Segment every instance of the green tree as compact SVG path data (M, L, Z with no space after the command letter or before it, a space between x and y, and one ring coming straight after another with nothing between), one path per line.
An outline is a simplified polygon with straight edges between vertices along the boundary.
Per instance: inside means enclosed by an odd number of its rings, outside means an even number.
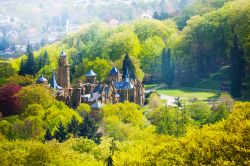
M238 38L234 31L233 40L233 46L231 50L231 87L231 94L234 98L238 98L241 97L242 93L242 83L245 73L244 74L245 67L243 55L243 50L242 50L238 40Z
M147 76L150 76L150 80L157 79L157 76L160 75L161 53L165 45L163 41L160 37L156 36L155 36L145 40L145 41L142 45L142 49L139 55L139 57L141 65L142 70L146 73Z
M167 84L169 88L173 85L174 81L174 78L175 72L173 63L171 59L171 52L169 48L167 52L166 53L166 49L164 49L162 56L162 73L163 81Z
M229 112L228 112L225 104L222 104L218 105L216 109L213 110L207 120L208 122L206 123L215 123L223 119L227 119L229 115Z
M72 116L71 121L68 125L68 132L73 134L74 138L76 138L79 132L79 122L76 117L77 116Z
M67 139L67 134L68 134L66 129L62 122L60 121L58 126L57 129L56 131L55 129L54 136L60 143L66 141Z
M191 114L192 119L194 119L195 123L199 125L201 125L205 124L211 113L211 110L209 105L203 102L199 101L197 102L196 102L190 105L189 108L188 108Z
M46 141L49 141L53 139L52 132L51 134L51 129L49 128L47 128L46 131L44 138Z
M137 57L141 49L140 41L139 41L137 36L133 31L129 30L123 30L125 31L115 33L109 38L108 43L108 47L110 58L110 59L114 60L118 60L119 59L126 53L130 54L132 56Z
M136 79L136 74L135 67L133 63L128 54L127 52L123 61L123 65L122 70L123 74L122 78L125 79L127 71L127 69L129 73L128 73L131 79Z
M83 103L79 105L76 110L82 118L84 118L89 115L89 114L91 110L90 106L88 105L90 104Z
M80 123L79 130L79 135L84 137L88 137L86 138L91 139L95 141L95 142L99 142L99 139L97 133L98 126L97 125L93 118L89 117L91 116L86 116L83 121L84 122Z
M22 57L21 61L19 73L21 75L25 75L26 71L26 67L25 69L26 64L23 58Z
M29 106L29 105L34 104L39 104L43 107L45 108L49 106L54 102L55 102L55 98L51 91L46 87L41 85L30 85L32 86L27 86L23 88L19 92L17 95L18 96L23 109L23 110Z
M25 66L25 72L24 74L33 75L37 74L35 72L35 67L36 69L35 64L34 57L32 47L29 43L27 46L26 54L28 57L27 62Z
M50 64L50 60L49 55L47 50L45 50L43 57L44 64L43 62L44 65L49 65Z

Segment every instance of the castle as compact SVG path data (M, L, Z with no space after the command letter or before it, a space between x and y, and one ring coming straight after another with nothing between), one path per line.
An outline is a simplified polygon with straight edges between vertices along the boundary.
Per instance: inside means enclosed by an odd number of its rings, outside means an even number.
M65 52L62 52L59 59L58 64L58 75L57 73L58 80L56 80L56 76L53 71L52 76L50 82L50 87L54 89L57 94L57 99L64 102L71 107L75 108L82 103L86 103L90 105L92 109L99 109L104 104L109 104L107 103L114 104L120 102L128 101L136 103L140 105L144 105L145 99L145 90L142 82L136 79L134 80L129 78L129 69L127 68L125 73L123 73L124 79L122 79L122 75L115 66L112 68L107 77L107 82L99 82L97 79L97 74L93 70L87 71L85 82L79 81L78 85L74 87L71 87L70 80L70 66L67 60L67 56ZM37 83L45 83L46 79L42 76L37 80Z

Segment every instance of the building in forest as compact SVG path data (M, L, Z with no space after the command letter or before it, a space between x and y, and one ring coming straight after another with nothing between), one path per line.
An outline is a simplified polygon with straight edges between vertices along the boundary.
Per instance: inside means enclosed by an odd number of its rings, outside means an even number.
M97 75L92 69L85 74L86 78L84 82L79 81L79 83L77 86L71 87L70 80L70 67L67 60L67 56L65 52L62 52L59 59L58 64L58 72L57 76L58 78L56 81L56 76L53 71L52 77L50 81L50 87L54 89L57 94L57 99L64 102L71 107L75 108L82 103L86 103L90 105L92 109L98 109L104 104L110 103L113 104L126 101L134 102L140 105L144 105L145 99L145 90L142 82L136 79L131 79L129 75L129 69L126 69L126 73L120 73L116 67L113 67L107 76L107 82L101 82L97 80ZM37 80L44 80L44 77L40 78ZM124 75L124 79L122 79L122 75ZM42 83L42 81L39 82Z

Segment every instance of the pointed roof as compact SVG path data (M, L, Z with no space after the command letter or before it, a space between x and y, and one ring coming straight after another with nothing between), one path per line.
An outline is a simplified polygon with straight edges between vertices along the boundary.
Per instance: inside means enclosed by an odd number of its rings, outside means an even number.
M62 89L62 87L60 87L57 83L54 72L53 71L52 76L50 82L50 87L54 89Z
M48 81L42 74L37 80L36 83L40 83L38 84L44 83Z
M63 51L62 51L60 56L63 57L67 56L67 54Z
M117 68L113 66L113 67L109 73L109 75L115 75L119 72Z
M90 77L93 76L97 76L96 72L95 74L93 70L89 70L86 75L86 76Z
M129 74L128 67L126 68L125 77L125 82L129 82L130 78L129 79Z

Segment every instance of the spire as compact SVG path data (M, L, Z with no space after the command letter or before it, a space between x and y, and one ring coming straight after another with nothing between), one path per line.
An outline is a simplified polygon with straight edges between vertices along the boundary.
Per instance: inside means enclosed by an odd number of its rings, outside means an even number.
M67 55L63 50L61 53L61 57L63 57L67 56Z
M50 82L50 87L54 89L62 89L62 87L60 87L57 83L54 72L53 70L52 75Z
M129 74L128 67L126 69L125 78L125 82L130 82Z

